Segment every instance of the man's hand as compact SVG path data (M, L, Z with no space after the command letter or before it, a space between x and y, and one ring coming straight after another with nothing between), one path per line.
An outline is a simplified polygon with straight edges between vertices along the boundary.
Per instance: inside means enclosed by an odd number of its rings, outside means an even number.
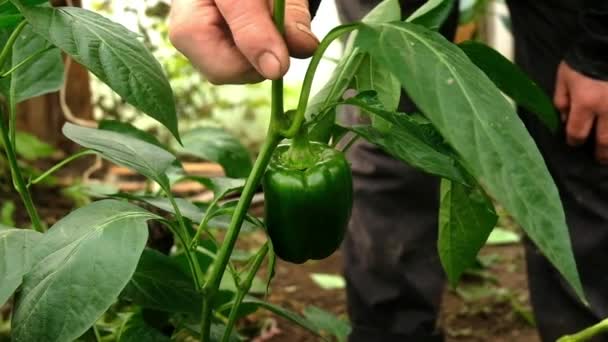
M557 74L556 87L554 98L554 103L561 114L562 120L566 122L566 133L567 143L572 146L578 146L586 141L595 122L596 126L596 159L603 164L608 164L608 81L597 80L586 76L573 69L564 62L559 65Z
M267 79L278 79L289 69L289 55L296 57L308 57L313 53L319 42L310 30L311 18L308 7L308 0L286 0L285 29L285 38L281 37L273 24L270 4L270 0L173 0L169 25L170 38L175 47L191 60L194 65L214 84L239 83L252 83Z

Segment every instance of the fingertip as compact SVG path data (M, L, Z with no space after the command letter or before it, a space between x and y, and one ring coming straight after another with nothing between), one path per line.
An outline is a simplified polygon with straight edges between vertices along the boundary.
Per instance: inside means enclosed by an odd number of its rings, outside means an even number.
M286 27L286 40L290 55L297 58L308 58L313 54L319 45L319 41L318 39L311 30L308 24L300 22L294 22Z
M288 68L288 58L287 61L287 67L285 67L285 62L282 63L275 53L269 51L265 51L257 58L256 65L258 70L265 78L273 80L278 79L283 76L286 72Z

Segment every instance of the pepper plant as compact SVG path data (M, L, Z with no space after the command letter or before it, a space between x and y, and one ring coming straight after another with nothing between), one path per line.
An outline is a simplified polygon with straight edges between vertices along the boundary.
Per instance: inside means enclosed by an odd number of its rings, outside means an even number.
M321 42L305 75L297 109L284 110L282 80L272 81L272 116L265 141L253 165L235 139L216 129L203 129L180 136L172 91L160 67L135 34L93 12L72 7L51 8L42 0L0 0L1 55L0 89L4 95L0 131L14 186L30 216L32 229L2 228L0 232L0 304L13 297L11 329L13 341L117 340L122 341L197 339L207 341L239 339L234 330L236 320L258 308L268 309L318 334L317 325L303 317L249 294L260 266L268 259L268 282L272 277L276 256L297 263L329 256L340 244L350 215L352 182L348 164L336 146L351 146L355 138L366 139L402 161L442 179L438 251L449 280L453 285L474 259L497 221L492 199L498 202L512 215L583 300L583 295L557 190L539 152L505 95L536 114L551 129L558 127L553 107L542 91L517 68L486 45L470 42L455 46L436 32L452 7L452 0L431 0L404 21L397 0L385 0L360 22L336 27ZM228 177L207 178L188 175L174 155L152 135L120 122L102 122L97 129L67 124L62 128L65 136L86 148L30 182L23 177L15 157L15 106L19 101L57 89L62 84L61 51L83 65L129 103L164 125L188 153L221 163ZM140 173L159 186L158 194L114 194L73 211L46 231L28 187L77 157L93 153ZM314 97L309 96L316 68L331 42L350 33L346 50L329 82ZM237 263L232 254L243 225L265 229L269 239L246 263ZM174 196L171 186L185 179L199 181L212 190L215 198L201 206ZM168 255L146 248L148 221L162 224L172 232L176 243ZM371 124L349 125L336 123L336 110L343 105L355 106L371 118ZM264 220L251 216L247 211L262 179L267 197ZM399 113L397 109L402 88L418 106L420 113ZM274 0L274 19L279 32L284 29L284 0ZM166 211L166 216L147 211L142 204ZM210 227L227 226L218 237ZM346 89L355 89L356 95L345 98ZM241 194L235 202L226 195ZM109 326L108 321L120 321L119 326Z

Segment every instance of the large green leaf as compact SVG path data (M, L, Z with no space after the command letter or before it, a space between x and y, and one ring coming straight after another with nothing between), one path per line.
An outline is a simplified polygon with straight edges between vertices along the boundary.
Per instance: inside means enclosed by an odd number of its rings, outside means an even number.
M139 39L136 34L96 13L81 8L71 7L51 8L45 7L21 8L22 13L33 27L34 31L65 52L88 69L128 102L165 125L179 141L179 134L173 93L160 65ZM20 2L17 0L10 0L16 4Z
M129 300L142 307L163 311L178 313L188 313L199 314L202 300L201 295L195 290L193 280L188 274L184 273L178 263L172 258L154 250L149 249L145 249L142 255L136 270L132 278L120 296Z
M147 241L148 233L146 221L156 216L134 205L125 202L113 200L104 200L76 210L55 224L33 250L33 267L24 277L22 290L17 301L12 322L12 337L14 341L71 341L80 336L108 309L131 278Z
M558 116L551 101L544 91L519 68L498 52L490 47L484 44L472 41L468 41L458 45L477 67L478 67L493 81L495 85L518 104L524 108L536 114L543 123L553 131L557 130L558 124Z
M416 10L411 16L406 19L406 21L415 24L421 25L433 30L438 30L450 14L455 2L454 0L428 0L425 4Z
M463 183L467 182L464 172L451 148L447 146L441 136L430 123L423 121L424 118L413 116L403 113L394 113L385 110L369 92L365 92L344 101L344 103L357 106L370 113L381 118L392 126L388 129L381 129L371 126L355 126L350 128L355 132L370 142L383 148L386 152L410 165L426 172Z
M367 50L388 66L417 105L459 155L465 166L487 192L501 203L514 217L540 249L569 282L579 296L583 299L583 292L573 255L564 214L557 189L537 148L514 109L487 76L474 65L460 49L438 34L420 26L407 23L398 22L378 25L364 30Z
M22 282L23 275L29 271L32 265L32 249L43 235L32 230L24 229L0 229L0 306L2 306L18 287Z
M163 335L160 331L151 326L145 321L141 311L137 311L129 316L125 323L120 328L118 335L117 342L169 342L171 339L167 336Z
M489 235L497 222L497 217L490 199L485 195L481 189L474 187L470 187L443 179L441 185L441 202L439 214L439 228L438 249L441 262L451 284L455 286L465 270L475 263L478 252L484 245Z
M219 163L223 168L227 177L238 178L244 178L248 176L252 166L252 162L251 157L248 151L237 138L220 128L214 127L202 127L189 131L183 135L183 147L182 152L207 160Z
M63 128L63 132L66 137L82 146L96 151L103 157L115 163L132 169L168 188L169 182L165 173L167 169L175 160L175 156L169 152L155 145L127 135L111 131L77 126L66 122Z
M22 66L11 74L11 77L2 80L0 88L5 96L8 96L10 83L12 82L15 89L15 96L16 102L21 102L33 97L41 95L59 90L63 83L64 77L64 68L60 50L55 48L52 48L36 58L32 61ZM18 37L12 51L11 66L15 66L28 57L50 46L46 40L35 33L30 25L27 25ZM8 70L7 66L4 70Z

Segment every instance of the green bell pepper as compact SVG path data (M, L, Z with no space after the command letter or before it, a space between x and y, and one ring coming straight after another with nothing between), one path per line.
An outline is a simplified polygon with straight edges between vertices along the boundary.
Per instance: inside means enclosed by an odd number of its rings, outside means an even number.
M265 196L265 221L268 234L277 256L286 261L294 263L302 263L310 259L324 259L337 250L343 240L351 213L353 189L351 169L343 153L321 143L295 140L291 145L282 145L278 147L263 178L263 185Z

